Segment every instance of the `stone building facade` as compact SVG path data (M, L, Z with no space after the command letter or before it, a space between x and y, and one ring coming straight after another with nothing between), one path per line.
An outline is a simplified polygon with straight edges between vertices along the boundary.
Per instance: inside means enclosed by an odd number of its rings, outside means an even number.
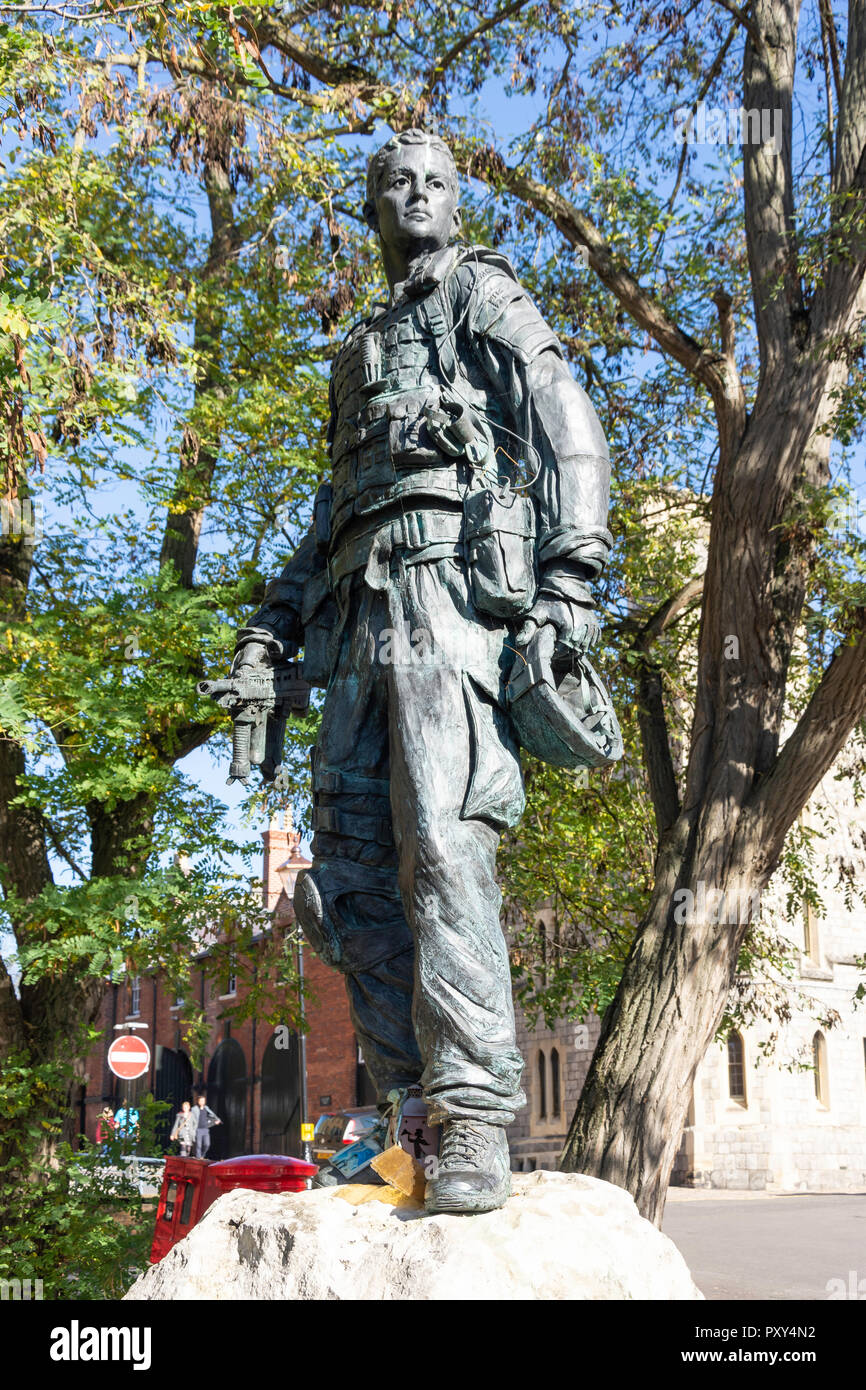
M531 1030L519 1005L516 1010L517 1042L525 1060L523 1083L528 1103L509 1128L508 1135L513 1171L522 1172L556 1168L559 1155L564 1145L568 1124L577 1104L600 1031L599 1019L591 1014L586 1023L560 1022L550 1029L541 1021Z
M804 829L819 834L819 862L827 860L818 885L826 915L820 916L807 904L789 914L782 888L772 883L762 899L762 914L771 918L793 946L793 976L779 986L789 997L793 1011L785 1027L762 1019L720 1044L712 1044L697 1072L689 1113L672 1174L673 1185L776 1191L839 1191L866 1186L866 1000L858 1007L854 995L864 976L856 961L866 956L866 908L855 899L846 902L842 877L866 879L866 805L856 805L848 780L837 780L832 771L819 786L802 819ZM524 1084L529 1103L508 1132L514 1170L555 1167L600 1033L599 1019L591 1015L583 1025L561 1021L551 1030L540 1024L531 1031L518 1008L518 1040L525 1059ZM798 1007L796 986L814 1001L809 1011ZM821 1024L821 1013L838 1016L833 1027ZM772 1054L768 1050L773 1031L779 1031Z
M789 915L781 889L771 885L762 902L762 914L770 916L794 947L796 986L814 1002L810 1009L794 1008L775 1045L775 1064L764 1059L775 1025L765 1020L710 1048L696 1076L689 1117L675 1165L674 1183L721 1188L778 1191L831 1191L866 1186L866 1001L858 1007L853 996L864 976L856 961L866 956L866 908L855 899L845 900L844 877L866 879L866 806L856 804L848 779L837 780L832 772L820 784L800 821L805 832L823 837L815 842L826 865L819 886L825 913L820 916L806 903ZM822 1025L821 1012L838 1017L833 1027Z

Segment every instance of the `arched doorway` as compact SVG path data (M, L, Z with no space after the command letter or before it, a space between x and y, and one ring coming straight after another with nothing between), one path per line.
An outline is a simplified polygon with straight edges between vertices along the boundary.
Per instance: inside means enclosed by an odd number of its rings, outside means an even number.
M219 1044L210 1063L207 1082L207 1102L223 1123L210 1131L211 1147L208 1157L215 1160L233 1157L246 1151L247 1082L245 1056L237 1040L227 1038Z
M190 1061L184 1052L157 1045L154 1097L156 1101L168 1101L172 1107L156 1124L156 1136L158 1143L164 1148L168 1146L171 1127L183 1101L193 1099L192 1090L193 1073Z
M301 1154L300 1111L299 1041L297 1035L281 1030L270 1039L263 1056L261 1067L261 1131L260 1150L265 1153L282 1154L298 1158ZM287 1046L277 1046L278 1041L287 1041Z

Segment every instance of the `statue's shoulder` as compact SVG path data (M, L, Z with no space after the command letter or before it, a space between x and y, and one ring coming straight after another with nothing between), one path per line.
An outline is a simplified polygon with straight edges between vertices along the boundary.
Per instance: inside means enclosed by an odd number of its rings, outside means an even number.
M464 291L470 292L483 286L485 292L498 284L512 295L522 288L514 267L505 255L486 246L478 244L462 244L457 247L446 278L455 280Z
M528 326L535 328L537 322L544 323L509 259L501 253L483 245L467 245L461 247L449 274L442 287L449 299L452 320L465 323L470 336L478 338L494 336L520 349ZM545 344L552 346L556 341L545 325Z
M494 339L527 363L544 351L552 350L561 356L561 347L555 334L546 322L506 256L487 247L470 245L462 248L452 270L452 278L461 288L451 295L453 319L465 322L471 337Z
M386 310L387 306L378 304L373 306L371 312L355 320L348 328L343 338L338 354L343 351L350 342L364 333Z

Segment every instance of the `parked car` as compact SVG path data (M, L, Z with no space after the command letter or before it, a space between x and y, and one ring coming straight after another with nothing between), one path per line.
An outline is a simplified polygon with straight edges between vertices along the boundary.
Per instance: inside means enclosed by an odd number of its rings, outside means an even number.
M339 1149L369 1135L379 1123L381 1118L380 1113L375 1105L338 1111L320 1115L315 1126L313 1140L313 1159L319 1163L326 1162Z

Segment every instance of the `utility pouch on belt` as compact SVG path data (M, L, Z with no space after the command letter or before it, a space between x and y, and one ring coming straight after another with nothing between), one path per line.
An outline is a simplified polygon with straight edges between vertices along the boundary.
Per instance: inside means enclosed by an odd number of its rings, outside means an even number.
M533 603L537 587L535 568L535 514L531 498L513 491L507 483L468 494L464 499L465 538L469 575L473 601L480 611L502 618L514 618L526 612Z

